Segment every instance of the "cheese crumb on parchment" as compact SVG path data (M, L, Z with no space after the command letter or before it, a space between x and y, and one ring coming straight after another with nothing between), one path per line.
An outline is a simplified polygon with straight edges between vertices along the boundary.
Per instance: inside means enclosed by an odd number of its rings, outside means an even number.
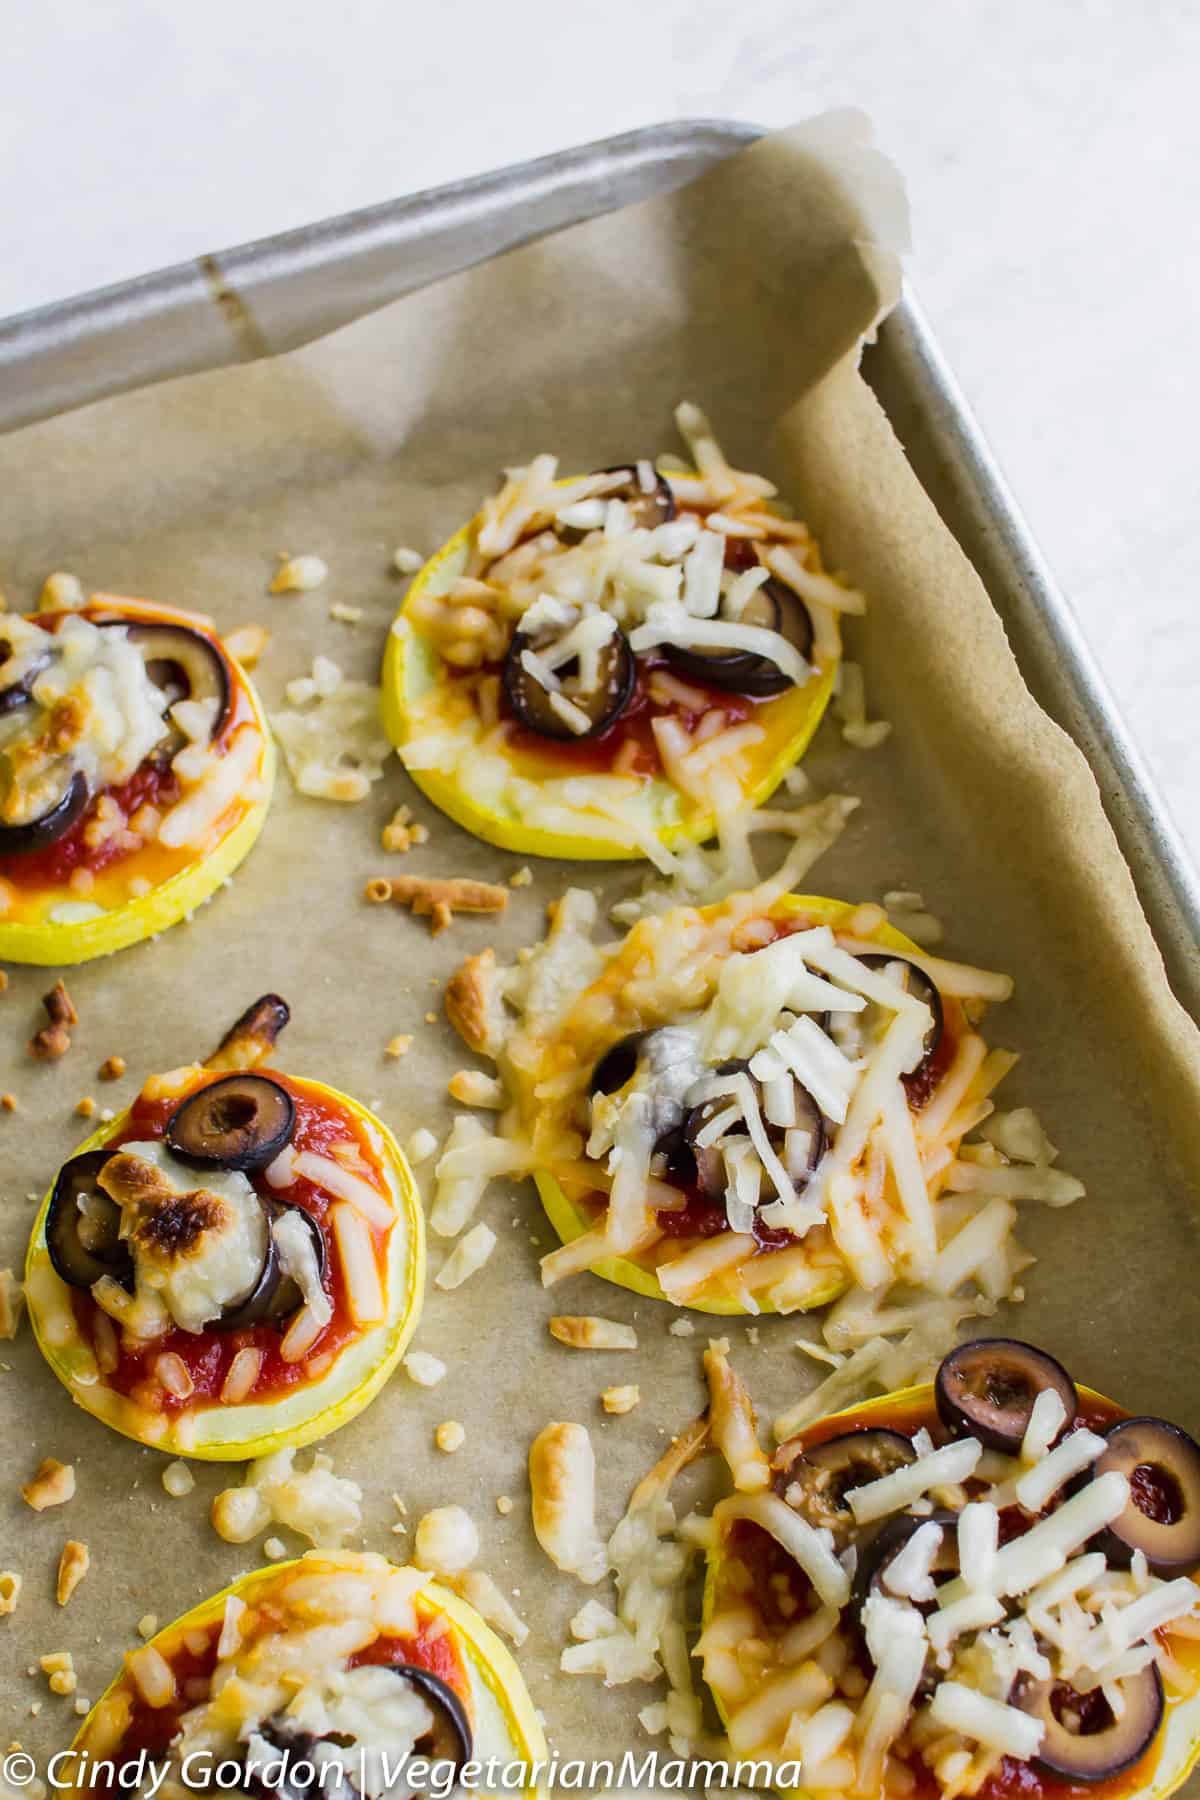
M432 1388L443 1380L447 1372L447 1365L441 1359L429 1352L412 1350L403 1358L403 1365L405 1372L414 1383L423 1387Z
M599 1316L555 1315L548 1320L548 1328L553 1338L571 1348L594 1350L636 1350L638 1346L637 1332L633 1326Z
M161 1477L163 1488L172 1498L181 1498L192 1492L195 1486L195 1478L189 1466L180 1459L165 1465Z
M422 1516L416 1526L412 1549L413 1559L417 1566L439 1575L454 1575L466 1569L479 1555L480 1543L478 1530L469 1513L458 1504L434 1509Z
M68 1540L61 1553L56 1580L56 1598L58 1606L65 1607L90 1568L90 1553L86 1544L76 1540Z
M362 1489L357 1483L334 1474L331 1457L317 1451L304 1471L293 1468L297 1451L288 1447L250 1464L243 1485L223 1490L213 1500L210 1519L219 1536L231 1543L248 1543L274 1524L283 1525L322 1548L335 1548L362 1526Z
M21 1496L34 1511L43 1511L70 1501L76 1493L76 1479L74 1467L52 1458L45 1458L39 1465L32 1480L21 1486Z

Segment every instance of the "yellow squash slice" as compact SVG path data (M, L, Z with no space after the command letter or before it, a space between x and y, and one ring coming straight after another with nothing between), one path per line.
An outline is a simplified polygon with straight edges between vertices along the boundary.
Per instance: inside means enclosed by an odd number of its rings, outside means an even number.
M515 1659L472 1607L428 1577L368 1552L314 1551L297 1560L253 1571L193 1608L126 1658L126 1665L91 1710L55 1769L59 1793L102 1796L123 1791L116 1783L109 1791L90 1771L107 1759L122 1767L122 1747L143 1696L138 1679L161 1679L189 1637L195 1645L203 1634L212 1640L232 1616L249 1649L226 1647L223 1668L242 1658L252 1670L270 1650L270 1623L259 1637L257 1607L269 1603L294 1633L319 1626L328 1634L351 1629L362 1615L362 1628L355 1633L370 1657L370 1641L384 1635L402 1642L412 1634L398 1629L397 1620L410 1613L418 1641L446 1639L427 1666L446 1666L446 1645L454 1663L454 1690L470 1721L472 1761L486 1764L490 1757L510 1770L509 1792L531 1796L543 1792L541 1773L549 1757L545 1737ZM246 1748L232 1739L204 1749L212 1767L239 1759ZM387 1611L388 1632L378 1633L373 1618ZM520 1785L512 1772L519 1763L527 1766L528 1779ZM296 1590L295 1617L290 1617L288 1588Z
M96 594L80 616L86 620L180 629L205 645L229 684L229 717L219 736L221 754L209 765L192 768L181 799L196 799L204 821L186 844L160 842L153 819L134 828L144 841L111 861L103 854L93 876L86 853L74 885L64 878L31 879L31 869L45 862L41 853L0 855L0 959L39 965L69 965L108 955L155 935L194 912L220 889L250 852L265 823L275 776L275 749L257 693L243 669L221 644L208 619L152 603ZM74 827L74 834L127 828L130 822L103 789ZM235 778L233 789L211 808L200 794L205 782L217 794L223 762L231 758ZM109 817L99 820L97 806L109 808Z
M304 1372L291 1386L272 1377L273 1359L286 1359L285 1322L236 1333L238 1341L262 1346L264 1389L226 1399L219 1385L235 1352L228 1338L209 1325L193 1338L173 1328L160 1342L201 1353L218 1340L223 1358L217 1374L191 1395L166 1388L171 1378L152 1354L142 1359L135 1381L110 1382L98 1359L97 1325L104 1327L110 1360L120 1335L93 1297L97 1289L69 1286L55 1267L47 1241L53 1187L40 1207L30 1240L25 1278L31 1322L44 1357L79 1406L130 1438L172 1454L219 1462L259 1457L281 1447L299 1447L340 1427L362 1411L387 1381L415 1331L424 1295L425 1227L418 1190L405 1157L387 1127L360 1102L320 1082L261 1070L256 1072L286 1086L301 1119L305 1105L343 1117L383 1178L387 1196L373 1188L379 1221L370 1240L379 1298L366 1317L357 1316L336 1209L345 1201L332 1202L323 1228L327 1266L336 1266L331 1317L324 1332L313 1334L293 1360ZM236 1050L205 1067L190 1066L169 1077L170 1110L212 1082L215 1070L247 1066ZM132 1130L128 1111L102 1127L74 1152L79 1158L117 1139L145 1138L147 1128ZM167 1108L159 1103L155 1136L161 1136ZM194 1178L202 1189L203 1169Z

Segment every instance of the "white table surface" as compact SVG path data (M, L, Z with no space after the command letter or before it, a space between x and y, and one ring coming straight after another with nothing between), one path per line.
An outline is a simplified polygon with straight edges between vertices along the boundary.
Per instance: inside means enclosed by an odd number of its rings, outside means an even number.
M5 103L0 112L0 316L208 251L480 170L661 119L705 115L781 125L834 104L862 105L908 178L915 223L914 281L944 346L1194 853L1200 860L1200 463L1193 440L1200 409L1200 355L1192 329L1200 280L1200 7L1164 0L738 0L267 0L206 0L198 6L152 0L41 0L11 9L5 28Z

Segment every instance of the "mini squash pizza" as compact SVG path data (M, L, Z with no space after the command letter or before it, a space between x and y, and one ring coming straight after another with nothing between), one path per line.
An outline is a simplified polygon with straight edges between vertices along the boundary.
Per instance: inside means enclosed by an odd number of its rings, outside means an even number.
M964 1344L945 1357L934 1384L904 1390L828 1417L782 1444L769 1464L759 1455L734 1457L736 1493L715 1507L699 1656L736 1754L770 1762L780 1791L839 1791L876 1796L1044 1800L1081 1793L1162 1800L1180 1785L1200 1756L1200 1446L1163 1418L1129 1416L1105 1397L1076 1385L1058 1361L1026 1344L995 1338Z
M928 956L891 927L882 908L783 894L773 882L703 909L681 907L638 921L622 941L593 945L594 897L575 890L558 903L547 940L523 962L502 970L489 951L468 960L449 984L446 1010L469 1045L497 1060L510 1102L498 1166L531 1171L563 1246L542 1259L546 1282L587 1269L636 1291L708 1312L796 1311L824 1305L852 1282L872 1291L900 1281L949 1296L974 1277L991 1301L1007 1294L1028 1258L1012 1237L1017 1197L1069 1202L1084 1190L1056 1168L1021 1166L990 1143L963 1145L964 1136L994 1110L988 1095L1016 1059L987 1047L977 1027L986 1003L1008 997L1009 978ZM443 1155L432 1222L440 1230L468 1167L484 1165L478 1143L463 1140Z
M71 964L119 950L175 923L210 897L242 862L263 827L273 781L274 751L257 696L243 671L223 647L207 619L151 604L96 593L82 611L0 616L0 958L38 964Z
M247 1574L126 1655L123 1671L92 1710L68 1751L58 1758L60 1793L103 1796L150 1791L171 1800L222 1791L269 1800L404 1800L419 1793L459 1791L458 1782L480 1785L474 1771L492 1759L511 1774L504 1791L534 1795L549 1752L516 1662L475 1611L418 1569L393 1565L381 1556L347 1551L312 1551L299 1560ZM518 1785L514 1770L523 1763L530 1775Z
M700 840L765 800L808 745L831 694L840 654L840 614L862 611L863 597L825 572L810 531L776 504L771 483L728 465L702 415L687 405L677 415L697 466L695 473L664 472L645 460L565 480L548 454L510 472L503 486L417 575L390 635L384 666L384 722L412 778L443 811L487 842L522 853L590 859L646 856L662 864L669 845Z
M123 1434L165 1451L218 1461L251 1457L282 1446L298 1447L348 1421L369 1403L401 1356L419 1317L423 1283L423 1219L411 1170L387 1128L360 1103L322 1083L260 1067L288 1018L287 1006L276 996L264 996L241 1017L210 1061L149 1078L130 1109L102 1128L63 1166L37 1217L27 1258L26 1289L32 1322L43 1354L78 1404Z

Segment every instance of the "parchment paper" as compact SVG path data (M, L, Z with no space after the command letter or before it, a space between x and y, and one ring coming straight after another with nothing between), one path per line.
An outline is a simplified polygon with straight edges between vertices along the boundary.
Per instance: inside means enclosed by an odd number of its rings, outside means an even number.
M848 752L827 723L806 762L819 789L859 792L865 805L810 885L852 899L913 885L948 925L947 951L1014 973L1017 998L990 1016L988 1037L1023 1053L1002 1101L1033 1104L1089 1198L1063 1213L1027 1207L1021 1233L1038 1255L1023 1307L998 1323L1040 1341L1125 1404L1200 1426L1200 1396L1190 1362L1200 1316L1194 1197L1200 1175L1198 1036L1174 1001L1084 760L1030 700L984 590L919 488L856 365L860 341L897 294L905 224L900 184L854 115L768 139L677 194L571 230L420 293L285 359L141 391L16 434L0 444L0 580L11 607L29 608L49 569L75 569L89 585L211 610L223 630L256 619L273 635L257 680L270 706L319 649L355 676L372 673L402 589L389 564L397 543L433 550L473 509L502 466L552 448L570 471L674 447L671 408L683 396L705 405L734 461L773 474L871 604L850 645L865 664L872 708L895 722L892 740L875 753ZM522 862L470 839L421 800L396 761L365 803L351 809L295 797L284 776L263 838L229 891L162 939L66 975L81 1021L68 1057L44 1067L24 1055L50 973L10 969L0 1075L22 1110L1 1117L0 1265L20 1266L35 1199L85 1128L71 1111L81 1094L120 1106L147 1072L203 1054L251 997L273 987L294 1007L280 1062L374 1101L403 1139L418 1123L446 1129L445 1081L467 1059L440 1014L440 985L465 953L488 942L509 950L540 935L545 901L575 881L613 898L641 883L642 869L541 863L500 922L462 920L435 942L422 922L360 900L365 878L385 870L507 877ZM536 1261L552 1239L531 1189L496 1186L484 1209L501 1240L488 1268L454 1296L431 1290L417 1344L447 1359L449 1377L430 1392L399 1375L366 1413L329 1442L337 1466L366 1489L366 1545L402 1554L390 1494L400 1492L413 1520L430 1504L462 1501L479 1520L485 1565L532 1624L520 1661L561 1753L590 1756L645 1742L633 1716L651 1694L557 1675L566 1622L586 1594L551 1568L531 1540L524 1466L529 1440L550 1417L586 1421L598 1451L601 1525L615 1523L633 1483L702 1401L697 1354L704 1341L667 1335L673 1312L584 1276L543 1294ZM197 1491L177 1502L161 1490L162 1456L126 1442L74 1409L25 1331L1 1357L0 1563L26 1579L19 1612L0 1623L0 1729L41 1753L66 1742L77 1721L26 1669L46 1650L71 1649L84 1695L97 1696L147 1611L164 1621L261 1558L217 1540L206 1507L232 1471L196 1465ZM721 1321L766 1418L817 1379L791 1320ZM555 1311L598 1312L637 1323L639 1353L579 1354L550 1341L544 1321ZM77 1464L79 1494L67 1507L35 1516L16 1492L44 1454ZM331 579L302 597L265 594L281 549L322 554ZM399 862L378 849L378 829L402 800L431 828L429 843ZM93 1569L64 1614L53 1606L53 1569L68 1536L90 1544ZM599 1411L602 1386L638 1379L643 1404L623 1419ZM450 1458L433 1449L433 1427L447 1417L465 1423L466 1447ZM120 1084L98 1083L97 1066L115 1052L130 1066ZM386 1062L383 1045L401 1030L417 1040L405 1061ZM357 628L329 620L334 600L365 608Z

